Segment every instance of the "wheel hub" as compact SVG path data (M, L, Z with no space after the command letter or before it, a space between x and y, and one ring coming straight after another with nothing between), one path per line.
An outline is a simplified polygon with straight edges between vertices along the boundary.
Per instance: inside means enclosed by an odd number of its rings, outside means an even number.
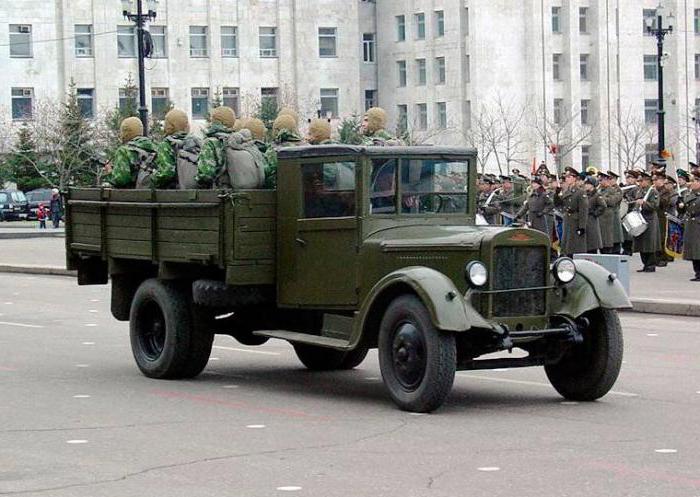
M161 310L155 303L147 307L143 321L143 328L140 337L143 352L149 360L154 361L158 359L162 353L165 347L166 329L165 320Z
M402 323L397 327L392 345L392 352L394 369L396 377L402 386L409 390L415 390L420 384L425 374L426 364L425 344L422 333L412 324L408 323Z

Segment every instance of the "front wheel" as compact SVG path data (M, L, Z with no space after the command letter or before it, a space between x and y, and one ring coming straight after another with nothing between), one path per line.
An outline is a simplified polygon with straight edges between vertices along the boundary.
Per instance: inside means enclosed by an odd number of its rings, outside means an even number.
M554 388L566 399L581 401L592 401L602 397L608 393L616 381L622 364L623 354L623 336L619 316L615 310L598 309L586 315L589 320L590 324L583 332L583 343L572 346L557 363L545 365L545 371L549 380Z
M438 330L434 327L428 311L420 299L412 295L404 295L395 299L388 307L380 325L379 338L379 355L380 367L384 383L395 403L402 409L414 412L430 412L441 406L452 388L456 369L456 346L454 334Z
M348 352L317 346L297 343L293 345L297 356L304 366L311 370L316 371L346 370L356 368L365 358L368 351L367 347L359 346L353 350Z

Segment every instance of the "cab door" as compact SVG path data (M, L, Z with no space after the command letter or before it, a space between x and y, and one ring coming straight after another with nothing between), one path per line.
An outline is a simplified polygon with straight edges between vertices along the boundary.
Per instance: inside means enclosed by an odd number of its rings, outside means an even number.
M278 202L278 296L280 305L298 307L354 308L358 300L357 284L358 230L358 197L359 169L355 160L346 159L296 163L279 171ZM298 192L297 195L286 194L280 189L286 187L288 192Z

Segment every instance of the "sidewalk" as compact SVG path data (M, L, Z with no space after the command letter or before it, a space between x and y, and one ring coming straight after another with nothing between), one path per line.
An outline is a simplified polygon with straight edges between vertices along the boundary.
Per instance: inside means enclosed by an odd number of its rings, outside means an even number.
M16 221L0 222L0 240L13 239L56 237L65 237L65 233L62 222L60 228L56 229L51 227L51 221L47 220L47 229L39 229L38 225L38 221Z
M640 258L636 254L630 261L630 278L631 296L636 312L693 316L700 316L700 283L688 281L693 275L691 262L679 260L672 263L665 268L658 268L655 273L636 273L641 266ZM0 272L19 272L41 274L72 274L65 270L65 238L35 238L26 239L0 240Z

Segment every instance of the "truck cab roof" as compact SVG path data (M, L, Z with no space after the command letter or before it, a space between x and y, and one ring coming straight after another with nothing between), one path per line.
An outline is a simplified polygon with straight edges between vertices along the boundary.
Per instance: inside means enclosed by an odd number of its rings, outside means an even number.
M477 153L474 149L459 147L431 146L362 146L338 144L330 144L328 145L312 145L282 148L278 152L278 158L282 161L287 160L310 159L328 157L351 156L360 156L358 155L385 157L389 156L394 157L408 156L412 157L421 156L429 157L470 158L475 157Z

